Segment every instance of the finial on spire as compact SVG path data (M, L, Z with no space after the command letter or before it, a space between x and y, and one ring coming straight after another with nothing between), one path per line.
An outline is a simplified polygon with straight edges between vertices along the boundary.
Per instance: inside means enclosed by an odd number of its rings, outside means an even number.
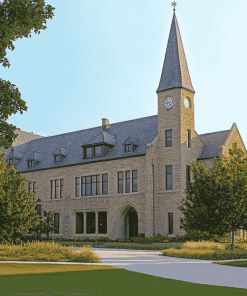
M175 1L173 1L171 6L174 6L174 9L173 9L175 13L175 8L177 5Z

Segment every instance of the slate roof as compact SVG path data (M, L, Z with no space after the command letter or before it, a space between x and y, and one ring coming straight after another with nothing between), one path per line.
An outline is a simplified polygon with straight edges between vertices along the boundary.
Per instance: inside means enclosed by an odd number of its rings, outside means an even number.
M112 126L102 134L102 126L53 136L37 138L13 147L8 150L7 158L15 158L15 168L18 172L22 172L66 166L93 162L98 161L142 155L146 154L146 145L152 142L158 134L158 115L110 124ZM199 135L206 145L203 149L199 159L208 158L219 156L219 146L223 145L230 130ZM93 140L97 138L100 140L104 139L108 141L114 139L114 145L105 156L86 159L83 159L83 151L82 146L88 143L95 144L97 143ZM134 142L138 145L134 152L128 153L124 153L124 143L130 142ZM27 168L27 159L38 156L40 160L33 168ZM55 164L54 156L59 151L65 156L61 162Z
M15 135L16 134L18 135L16 139L14 141L12 145L13 146L20 145L20 144L31 140L34 139L42 137L42 136L28 132L20 130L21 129L19 129L15 131ZM5 152L6 152L10 149L6 149L2 147L0 147L0 151Z
M12 156L13 150L21 156L21 159L14 162L15 168L18 172L24 172L42 169L45 169L92 162L117 158L122 158L131 156L144 155L146 152L146 145L154 140L158 133L158 116L157 115L111 124L109 129L102 133L102 126L58 135L40 138L24 143L14 147L8 152L7 156L8 160ZM92 141L92 144L96 142L93 139L98 136L101 141L102 137L105 141L109 142L113 140L115 141L113 146L105 156L86 159L83 159L83 152L82 145L86 145ZM130 137L137 139L139 144L133 152L125 153L123 143ZM41 161L39 162L32 168L27 168L27 160L33 152L39 153L41 156ZM54 158L54 153L61 147L67 149L67 154L60 163L55 163Z
M174 11L174 13L170 31L163 68L159 85L157 92L176 87L182 87L190 90L193 92L195 92L192 85L187 64L180 33L176 16Z
M226 130L224 131L216 132L204 134L199 135L206 145L204 147L200 156L199 159L211 158L219 156L219 147L224 144L225 141L230 131L231 130Z

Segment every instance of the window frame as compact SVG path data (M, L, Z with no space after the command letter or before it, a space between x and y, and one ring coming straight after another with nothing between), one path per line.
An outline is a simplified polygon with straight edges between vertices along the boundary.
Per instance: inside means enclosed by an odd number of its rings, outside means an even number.
M138 170L132 170L132 192L138 192L138 181L139 175L138 177L139 173L138 175ZM136 187L137 185L137 190L134 190L134 184L135 184L134 180L137 180ZM134 177L134 172L137 172L137 177Z
M55 163L59 163L60 161L60 155L55 155Z
M107 216L108 216L107 211L98 211L98 234L107 234ZM101 220L103 219L100 220L100 216L102 213L106 214L106 219L104 220L105 219ZM101 227L105 229L106 229L106 231L101 231L100 228L101 230L100 221L101 223L105 222L105 225Z
M53 181L55 180L50 180L50 199L53 199L54 195L53 190L54 192L54 185Z
M174 233L173 224L173 212L169 213L168 214L168 234L173 234Z
M95 234L96 232L96 215L95 211L88 211L90 212L86 212L86 234ZM90 213L94 213L94 220L90 220L90 221L94 221L94 230L93 232L89 232L88 229L89 229L88 220L89 220L88 218L89 214L92 214Z
M173 167L172 165L168 165L167 167L166 165L166 190L173 190ZM168 178L170 174L171 176L171 188L168 188ZM168 172L168 168L171 168L171 173Z
M60 217L59 213L55 213L53 214L54 222L54 232L53 230L54 234L59 234L60 223L59 222L60 218L59 215ZM55 218L56 216L57 218L58 219ZM57 225L56 223L57 221Z
M125 144L125 153L129 153L132 152L132 146L131 148L132 144ZM128 148L128 149L127 150L127 148Z
M166 143L166 147L173 147L172 146L172 129L169 130L166 130L165 133ZM169 146L168 146L168 142L169 138L171 141L171 145ZM168 132L171 132L171 136L168 137Z
M188 183L191 183L191 170L190 165L186 165L186 189L188 187Z
M187 130L187 139L188 145L187 143L189 149L190 147L191 149L191 130Z
M54 185L55 190L54 195L55 199L59 199L59 179L55 179L55 185L54 183L55 187Z
M131 187L130 189L131 185L130 182L131 184L131 175L130 170L126 170L128 171L125 171L125 193L130 193ZM129 172L129 177L127 177L127 175ZM128 185L128 189L127 187Z
M75 233L78 234L84 234L84 212L76 212L76 226ZM80 224L82 231L83 232L78 232L78 227L79 229L78 224L78 219L79 213L82 217L82 219L80 220L82 223L82 227Z
M64 178L60 179L59 185L60 189L59 195L61 199L62 198L65 196L63 196L64 194Z
M28 168L34 167L33 166L33 160L28 160Z
M75 177L75 197L79 197L80 195L80 177ZM78 184L77 182L78 180Z
M108 195L108 173L104 173L106 174L102 174L102 195ZM106 184L106 192L105 194L104 188L104 184ZM107 180L105 182L104 180L104 176L106 176Z
M120 171L119 173L118 171L118 194L123 194L124 192L124 171ZM119 188L120 190L120 183L122 184L122 191L120 192ZM120 174L122 174L122 179L119 178ZM121 182L119 181L123 181Z
M28 182L28 192L31 192L32 190L32 182Z

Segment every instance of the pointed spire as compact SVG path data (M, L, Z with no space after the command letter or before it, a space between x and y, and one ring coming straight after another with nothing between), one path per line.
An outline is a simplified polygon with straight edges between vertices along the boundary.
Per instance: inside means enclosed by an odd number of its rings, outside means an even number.
M160 81L159 86L157 92L176 87L182 87L191 91L195 93L191 82L187 64L183 47L180 33L175 12L174 13L170 31L164 63Z

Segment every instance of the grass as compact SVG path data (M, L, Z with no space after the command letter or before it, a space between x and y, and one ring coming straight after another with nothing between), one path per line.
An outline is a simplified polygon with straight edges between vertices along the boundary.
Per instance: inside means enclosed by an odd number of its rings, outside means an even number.
M214 263L224 265L232 266L243 267L247 267L247 261L223 261L219 262L211 262Z
M34 295L39 296L56 295L98 295L102 296L107 295L117 296L128 295L150 296L169 295L178 295L183 294L186 290L186 295L195 296L199 295L204 296L208 295L212 296L221 295L247 295L247 289L236 288L198 284L163 278L130 271L114 267L95 265L91 266L85 265L76 265L40 264L0 263L0 282L1 296L9 295Z
M210 260L211 259L215 260L236 259L247 258L247 243L241 243L243 244L237 243L235 245L235 250L231 251L229 245L224 245L220 243L216 243L211 241L202 241L198 242L187 242L182 245L180 249L171 248L166 250L163 250L162 255L167 256L187 258L202 259Z
M0 261L50 261L54 262L63 261L75 262L94 263L99 263L100 261L99 257L95 253L91 251L92 246L85 245L81 248L79 252L73 251L72 248L68 248L57 243L53 242L36 242L30 243L18 245L9 245L11 244L4 245L0 245Z

